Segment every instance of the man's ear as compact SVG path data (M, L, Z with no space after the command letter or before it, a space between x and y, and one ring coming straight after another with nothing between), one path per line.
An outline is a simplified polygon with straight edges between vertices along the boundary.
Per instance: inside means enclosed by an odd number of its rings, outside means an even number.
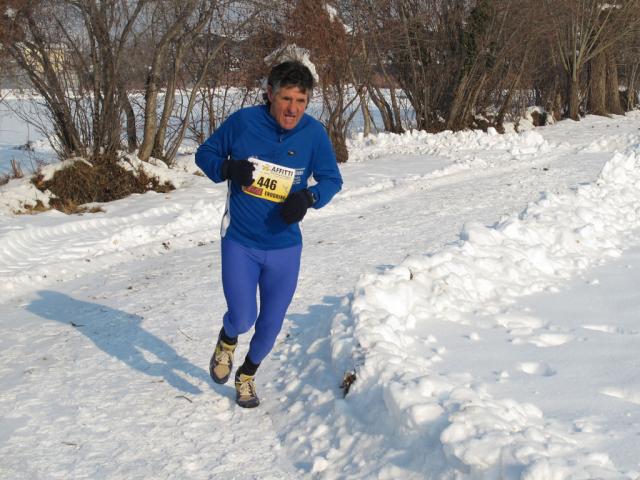
M267 97L270 103L271 102L272 104L273 100L273 90L271 85L268 85L267 88Z

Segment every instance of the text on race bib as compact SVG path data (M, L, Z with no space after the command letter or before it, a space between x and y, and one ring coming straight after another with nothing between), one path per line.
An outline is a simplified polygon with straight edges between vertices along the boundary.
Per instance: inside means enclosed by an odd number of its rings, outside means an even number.
M254 158L247 159L256 167L253 173L253 183L247 187L243 187L243 191L248 194L253 196L277 203L282 203L288 196L292 186L295 176L295 169L282 166Z

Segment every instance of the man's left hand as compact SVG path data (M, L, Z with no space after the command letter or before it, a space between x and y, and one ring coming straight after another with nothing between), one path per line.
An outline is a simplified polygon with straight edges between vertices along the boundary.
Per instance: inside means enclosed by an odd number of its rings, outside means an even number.
M280 213L282 218L287 224L291 224L299 222L303 219L308 209L314 202L314 198L311 192L306 189L304 189L290 194L286 199L282 205L281 211Z

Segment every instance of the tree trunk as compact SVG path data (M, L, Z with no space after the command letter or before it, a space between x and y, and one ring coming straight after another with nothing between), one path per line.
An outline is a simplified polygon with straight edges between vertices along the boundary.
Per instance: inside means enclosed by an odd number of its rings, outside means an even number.
M618 67L614 52L610 48L606 54L606 66L607 64L606 73L606 107L608 112L611 113L620 115L624 114L620 99L618 72Z
M357 89L357 94L359 98L360 104L360 108L362 113L364 125L363 126L363 134L365 137L370 135L371 131L371 116L369 111L367 97L366 93L366 89L363 85L362 87ZM355 76L352 69L350 67L351 76L354 86L356 85L356 81Z
M141 160L147 161L151 155L156 141L156 135L158 123L157 113L158 103L158 96L160 88L161 76L169 52L170 44L178 35L188 20L189 14L193 11L195 2L193 0L184 5L180 15L163 36L159 42L154 54L147 78L145 93L145 102L144 121L143 138L138 155Z
M631 66L631 72L628 76L627 83L627 102L626 106L627 112L636 108L637 101L636 82L639 64L635 64Z
M342 163L347 162L348 158L348 150L346 144L346 140L344 135L339 129L333 128L329 128L328 132L331 142L333 146L336 157L338 163Z
M121 93L121 108L125 115L126 121L127 145L129 154L135 151L138 145L135 113L127 95L124 89Z
M391 100L392 116L392 132L397 133L403 133L404 131L402 124L402 118L394 84L391 84L389 87Z
M371 91L370 96L373 102L376 106L381 116L381 117L385 131L389 132L393 132L392 112L390 107L377 87L373 87Z
M175 104L175 97L177 85L177 71L182 61L182 56L184 49L184 44L181 43L177 48L176 54L166 87L166 91L162 113L158 124L151 155L156 158L162 159L166 161L164 153L165 141L170 118Z
M606 115L607 111L605 103L605 98L607 74L606 56L604 52L601 52L592 59L589 63L589 90L588 109L589 113L597 115Z
M157 123L157 98L159 91L159 74L152 69L149 73L145 90L145 109L144 118L143 139L138 154L139 158L144 161L147 161L151 155L154 143Z
M580 88L579 77L576 71L570 78L568 83L569 111L569 117L575 121L579 121L580 119L579 104L580 106L579 96Z
M446 128L452 130L459 130L466 127L465 120L471 101L471 97L475 97L475 90L479 89L478 81L475 85L471 85L472 81L470 74L464 74L455 88L453 99L449 109L449 117L447 120Z
M372 121L371 114L369 110L367 102L367 98L365 94L362 94L361 101L361 109L364 123L363 128L363 135L366 137L370 135L372 130Z
M504 120L507 110L511 105L513 95L520 82L527 60L527 54L525 53L522 58L516 75L509 87L506 95L497 115L494 123L495 127L500 133L504 133L504 125L503 127ZM536 94L535 105L541 105L539 90L536 89Z

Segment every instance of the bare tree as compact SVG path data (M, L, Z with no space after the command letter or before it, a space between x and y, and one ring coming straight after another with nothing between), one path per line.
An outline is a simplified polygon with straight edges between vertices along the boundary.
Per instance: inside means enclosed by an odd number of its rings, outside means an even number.
M354 51L354 43L348 34L336 4L324 1L308 0L298 0L289 12L286 41L308 50L315 65L319 78L319 89L322 95L323 111L321 118L332 142L338 162L347 162L348 154L346 146L346 138L350 124L358 110L359 93L350 91L353 86L352 82L354 78L350 58Z
M207 77L213 71L209 68L227 44L261 12L262 3L255 1L240 2L191 0L187 2L176 0L157 3L151 15L154 35L158 35L153 44L145 88L144 121L143 138L137 155L143 160L147 160L151 155L171 163L184 137L189 125L189 118L194 108L200 88L207 83ZM205 56L200 58L201 66L190 73L197 72L188 86L187 103L182 106L176 129L171 135L169 131L171 117L176 113L176 93L180 81L187 77L185 70L185 53L193 51L195 43L211 40L216 44L207 47ZM165 93L159 121L157 119L159 103L158 99L161 88Z
M3 48L26 74L33 86L42 96L50 114L57 141L52 145L61 155L85 154L86 150L79 126L74 120L74 113L66 92L73 79L67 74L71 69L71 62L65 52L67 47L58 40L63 37L56 23L48 23L44 26L40 26L36 18L56 18L62 13L54 5L31 2L22 2L13 8L10 16L5 15L4 23L11 35L2 36ZM43 129L43 124L35 126Z
M167 90L167 95L159 127L157 118L158 98L163 80L163 74L169 62L170 54L174 54L173 68L171 72L174 88L176 71L181 63L187 37L184 32L190 30L188 23L196 5L196 0L188 0L184 2L156 2L153 9L149 14L154 27L153 34L160 30L151 57L145 87L145 95L143 137L138 153L139 158L145 161L154 153L158 158L162 156L161 148L166 130L167 121L173 107L175 87L172 91ZM200 14L199 22L193 27L202 29L206 23Z
M55 136L53 147L64 157L77 155L109 158L120 146L120 121L122 84L121 64L126 53L129 35L145 1L108 0L98 3L94 0L80 1L60 1L22 2L9 19L14 38L3 39L3 46L28 77L32 85L42 97L52 123ZM46 129L47 125L39 124L40 129ZM41 22L42 17L50 20L45 23Z
M605 55L593 65L596 72L599 67L598 62L602 65L607 65L606 53L617 41L633 32L638 21L638 0L625 0L606 3L583 0L545 0L546 16L552 29L552 33L554 51L566 74L567 82L568 116L575 120L579 120L582 89L581 84L581 77L586 64L600 55Z
M178 86L182 97L188 100L181 108L178 125L167 146L165 158L169 163L173 160L188 131L194 127L193 113L197 104L201 103L200 114L207 113L204 117L209 119L207 135L211 134L217 124L229 115L232 109L241 107L248 103L256 103L258 95L253 77L249 74L238 79L239 65L248 70L258 62L255 49L241 49L251 42L239 40L242 36L253 40L251 31L243 31L249 27L256 28L259 24L260 8L243 9L240 13L227 5L211 18L216 25L210 25L206 34L192 38L190 42L192 57L182 72L182 85ZM204 129L196 137L201 141L205 140ZM194 119L204 125L202 117Z
M247 105L253 105L263 101L261 83L268 75L268 66L265 62L265 58L283 44L284 37L282 24L277 24L277 19L282 19L285 15L276 15L272 18L273 10L255 10L253 15L249 17L235 16L235 19L244 18L243 23L225 22L224 28L217 33L209 33L194 44L190 58L186 65L186 83L197 87L194 107L188 122L188 134L199 143L203 142L232 112Z
M74 41L69 30L64 30L70 41L69 45L73 47L75 56L84 62L80 70L79 83L86 84L93 100L91 115L93 138L93 157L97 158L101 152L111 157L121 148L120 133L120 114L124 110L128 119L131 114L130 105L126 99L126 86L124 82L123 60L130 46L129 39L135 24L147 0L139 0L132 2L121 0L109 0L98 2L94 0L71 1L70 4L81 13L87 34L88 48L88 59L80 49L81 41ZM128 128L133 128L129 122Z
M640 67L640 28L638 28L638 33L629 37L628 41L620 42L615 49L619 53L618 60L619 58L620 80L622 89L623 105L624 110L632 110L638 107L638 99Z
M356 54L350 55L350 60L353 84L358 86L361 107L365 125L365 134L369 131L372 120L372 114L368 107L368 99L370 99L379 112L383 129L389 132L399 133L403 132L401 111L396 92L398 85L396 78L390 72L389 50L387 48L389 41L386 20L388 16L385 11L385 6L383 2L366 0L352 0L344 3L342 7L349 19L352 30L351 34Z

